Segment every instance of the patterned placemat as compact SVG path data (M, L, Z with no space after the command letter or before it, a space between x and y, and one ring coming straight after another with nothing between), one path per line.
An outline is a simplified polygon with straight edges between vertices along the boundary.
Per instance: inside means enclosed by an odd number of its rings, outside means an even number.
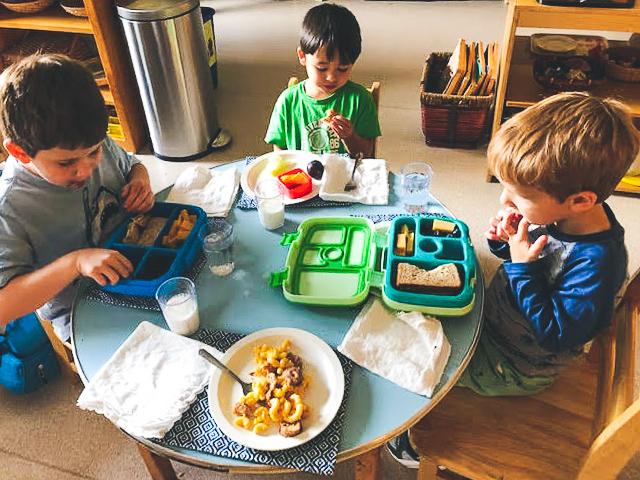
M374 223L379 223L387 221L391 221L396 218L400 216L405 216L409 214L402 212L400 213L392 213L370 214L351 214L350 217L368 218ZM429 212L419 215L411 215L414 216L426 216L442 218L456 218L452 215L444 212Z
M96 302L104 303L115 306L132 308L144 310L157 311L161 311L155 297L145 297L126 295L109 292L103 290L94 281L87 289L85 296L86 300ZM203 252L200 250L194 263L182 276L189 278L195 282L196 278L206 262L206 258Z
M287 208L316 208L337 207L341 207L353 204L349 202L336 202L324 200L317 196L306 201L287 205ZM257 209L257 204L255 198L248 196L242 189L241 193L236 205L239 209L246 210ZM257 157L253 156L247 156L245 160L247 165L251 164Z
M165 436L162 440L154 440L157 444L184 448L250 462L294 469L316 474L330 475L334 472L345 414L346 402L350 386L353 363L337 351L343 369L345 378L345 389L343 401L335 418L323 432L305 444L295 448L279 451L260 451L243 446L233 441L224 435L212 418L209 407L207 389L200 394L190 408ZM223 352L240 339L242 335L216 330L202 329L195 338Z

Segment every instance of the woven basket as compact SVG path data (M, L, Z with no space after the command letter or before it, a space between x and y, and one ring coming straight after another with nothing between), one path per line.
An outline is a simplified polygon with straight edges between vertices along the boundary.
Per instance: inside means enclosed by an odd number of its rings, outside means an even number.
M490 109L493 103L494 95L480 96L471 96L449 95L433 92L442 91L443 86L440 82L442 76L442 72L452 53L433 52L429 57L424 67L420 88L422 130L427 144L431 146L461 148L475 148L478 144L486 130Z
M75 16L84 17L88 17L84 3L82 0L61 0L61 5L64 10L70 14Z
M58 0L28 0L30 1L6 2L0 2L4 7L12 11L19 13L36 13L46 9Z
M617 47L612 47L606 50L607 60L605 69L607 77L624 82L640 82L640 68L623 66L618 64L615 60L622 59L640 58L640 48L633 46L621 46ZM636 60L636 64L638 64L638 60Z

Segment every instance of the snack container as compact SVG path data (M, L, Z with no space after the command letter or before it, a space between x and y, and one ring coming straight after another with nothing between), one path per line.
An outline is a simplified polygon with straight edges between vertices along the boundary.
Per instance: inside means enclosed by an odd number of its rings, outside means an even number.
M302 197L310 193L313 186L311 177L299 167L281 174L277 178L282 185L287 196L292 199ZM287 178L295 176L303 180L295 183L288 182Z
M371 287L380 289L384 302L393 309L418 311L443 316L459 316L468 313L472 308L475 300L476 260L466 224L457 219L428 216L398 216L387 226L377 226L366 218L346 217L310 218L301 224L296 232L285 234L280 243L289 247L284 269L271 274L270 283L272 287L282 287L285 298L292 302L314 305L341 306L357 305L366 299ZM405 290L397 285L398 264L405 262L424 270L430 270L445 264L454 264L462 281L462 286L451 293L425 293ZM398 235L406 230L413 234L413 248L403 254L396 249ZM453 233L441 234L432 230L434 220L442 220L455 226Z
M117 284L102 286L103 290L114 293L136 296L153 297L158 286L169 278L182 275L194 262L201 245L198 235L199 230L206 224L206 213L201 208L191 205L161 202L157 202L149 213L153 217L167 218L165 223L150 247L123 242L129 223L134 216L127 217L114 231L104 244L103 248L117 250L130 260L134 267L133 273L127 278L121 279ZM196 219L193 226L185 240L175 248L162 246L163 238L169 231L182 210L186 210L189 215L195 215Z

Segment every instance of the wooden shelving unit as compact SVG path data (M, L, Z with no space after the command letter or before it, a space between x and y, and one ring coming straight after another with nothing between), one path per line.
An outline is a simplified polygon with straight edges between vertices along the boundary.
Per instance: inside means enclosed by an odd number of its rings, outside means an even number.
M505 107L525 108L534 104L552 94L534 81L532 69L532 60L529 53L530 37L515 36L517 27L592 30L619 32L640 32L640 1L632 8L606 8L560 7L540 5L536 0L510 0L505 26L495 109L492 132L496 133L502 122L502 115ZM629 105L635 118L640 120L640 88L637 84L620 82L608 79L604 83L591 90L594 95L616 97ZM628 185L616 190L628 193L640 193L640 187ZM493 179L493 172L487 170L487 181Z
M5 9L0 10L0 36L3 29L33 30L76 33L90 35L94 37L107 80L108 85L100 88L106 103L115 108L124 134L124 140L117 140L127 151L138 152L147 141L147 130L142 107L126 45L112 2L101 0L84 0L88 18L73 16L67 13L58 5L36 14L22 14L11 12Z

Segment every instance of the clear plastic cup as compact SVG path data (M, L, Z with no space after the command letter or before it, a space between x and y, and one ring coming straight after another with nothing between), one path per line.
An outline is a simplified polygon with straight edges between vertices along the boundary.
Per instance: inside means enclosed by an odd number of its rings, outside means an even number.
M430 187L433 175L433 171L430 165L424 162L415 162L405 165L400 171L401 183L400 195L406 211L412 214L424 212L428 204L429 194Z
M272 230L282 227L284 224L284 194L283 189L279 182L275 179L267 179L259 182L255 187L254 192L258 208L258 213L260 222L265 229Z
M165 319L171 331L181 335L191 335L197 331L200 325L195 284L189 279L185 277L175 277L167 280L160 285L156 292L156 298L159 304Z
M234 269L233 246L234 237L233 232L233 226L227 221L223 219L212 219L202 228L201 235L203 250L207 258L207 263L210 270L214 275L221 276L226 276L232 273Z

